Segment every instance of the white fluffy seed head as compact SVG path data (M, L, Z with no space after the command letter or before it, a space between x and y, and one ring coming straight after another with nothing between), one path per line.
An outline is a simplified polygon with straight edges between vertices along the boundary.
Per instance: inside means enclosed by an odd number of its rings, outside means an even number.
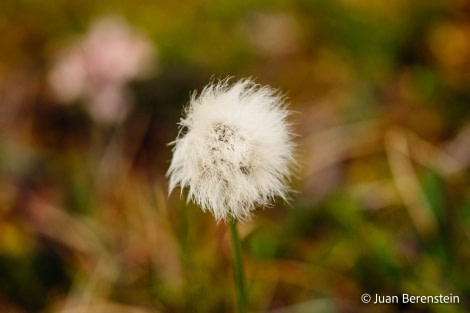
M179 185L181 189L188 188L188 200L194 201L205 211L210 211L217 221L233 218L240 220L249 219L255 207L269 205L276 196L286 199L291 168L294 163L292 135L287 119L288 113L282 96L275 90L267 86L262 87L247 79L241 80L231 85L228 78L205 87L199 96L195 92L191 97L189 105L186 109L184 118L180 122L180 133L173 143L173 156L167 175L170 179L169 186L170 192Z

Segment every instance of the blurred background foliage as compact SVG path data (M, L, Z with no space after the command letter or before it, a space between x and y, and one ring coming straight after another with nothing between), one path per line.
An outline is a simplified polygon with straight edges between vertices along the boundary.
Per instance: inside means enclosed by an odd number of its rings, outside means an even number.
M261 209L253 220L240 225L249 290L249 312L469 312L470 306L470 3L465 0L382 1L378 0L212 1L66 1L4 0L0 1L0 263L0 313L43 312L233 312L234 298L228 228L175 194L168 197L165 174L172 153L167 144L175 138L182 109L193 90L200 90L211 78L250 77L286 92L293 111L301 168L293 183L294 192L290 205L279 201L271 208ZM405 304L361 305L359 296L365 292L373 294L458 295L461 303L443 305Z

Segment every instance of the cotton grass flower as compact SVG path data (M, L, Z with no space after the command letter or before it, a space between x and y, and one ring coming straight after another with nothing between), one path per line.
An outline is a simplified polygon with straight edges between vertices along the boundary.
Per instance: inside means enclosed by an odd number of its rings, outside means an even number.
M269 205L276 196L286 199L291 168L294 163L292 135L287 119L288 115L283 97L275 90L266 86L259 86L249 79L241 80L231 85L228 78L216 83L211 83L198 95L194 93L180 123L180 132L173 144L173 156L167 175L170 179L169 188L170 192L179 185L181 189L188 188L188 199L200 205L203 210L211 212L217 221L230 219L243 220L249 219L256 207Z

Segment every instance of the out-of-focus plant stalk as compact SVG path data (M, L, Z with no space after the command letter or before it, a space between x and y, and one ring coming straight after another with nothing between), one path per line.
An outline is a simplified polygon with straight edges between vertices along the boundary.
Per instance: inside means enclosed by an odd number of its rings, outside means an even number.
M239 313L247 313L247 295L246 291L244 274L242 257L241 252L241 246L236 224L237 220L232 217L229 223L230 227L231 239L232 250L233 264L233 268L235 287L236 294L237 308Z

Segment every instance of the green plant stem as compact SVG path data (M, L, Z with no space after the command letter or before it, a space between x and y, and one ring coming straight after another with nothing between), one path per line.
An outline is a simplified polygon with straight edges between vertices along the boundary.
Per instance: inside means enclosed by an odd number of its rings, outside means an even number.
M244 275L240 241L237 230L236 219L231 218L229 223L230 227L232 249L233 263L233 268L236 294L238 313L247 313L247 296L246 292Z

